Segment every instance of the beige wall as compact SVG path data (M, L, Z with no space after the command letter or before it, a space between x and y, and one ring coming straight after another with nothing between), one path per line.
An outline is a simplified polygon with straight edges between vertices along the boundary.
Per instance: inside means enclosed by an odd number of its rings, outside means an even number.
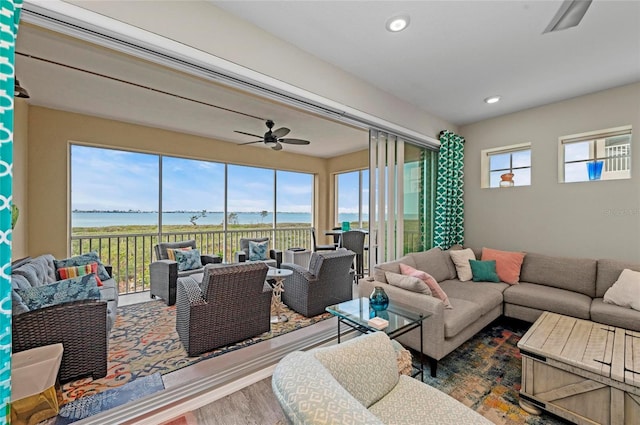
M12 196L13 202L19 209L20 215L12 234L12 258L13 260L28 256L28 231L29 227L27 224L29 211L27 199L28 173L28 160L27 153L29 104L23 99L15 98L14 121L13 169L13 192Z
M471 246L486 246L501 249L514 249L558 255L640 261L640 83L608 90L504 116L462 127L459 132L466 138L465 157L465 243ZM558 138L562 136L615 127L633 125L632 158L632 178L628 180L616 180L574 183L558 183ZM506 189L480 189L480 150L512 144L530 142L532 147L532 186Z
M351 153L328 159L329 191L328 190L329 199L331 200L335 199L335 174L340 173L364 169L368 169L369 165L369 149L364 150ZM333 227L334 225L339 223L335 213L335 209L333 203L329 202L325 213L328 218L328 223L329 227Z
M329 192L330 180L326 159L255 147L240 147L231 143L142 126L40 107L31 106L29 110L28 126L28 192L16 177L17 198L27 193L28 201L28 255L32 256L49 253L61 258L68 254L68 146L70 141L102 146L191 158L311 173L316 175L315 216L319 219L315 224L320 230L330 225L325 211L330 202ZM24 140L23 134L16 134L16 140ZM21 225L26 225L26 217L21 217ZM95 171L108 173L108 169ZM19 133L27 131L21 127Z

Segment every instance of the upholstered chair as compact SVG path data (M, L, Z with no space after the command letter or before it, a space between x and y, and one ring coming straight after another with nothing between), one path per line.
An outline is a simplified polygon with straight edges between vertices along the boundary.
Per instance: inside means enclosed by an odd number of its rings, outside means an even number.
M234 254L236 264L237 263L256 261L260 261L265 263L270 267L279 267L282 262L282 251L277 249L269 249L269 237L265 237L261 238L240 238L240 250ZM259 248L263 249L261 257L263 259L256 260L252 260ZM256 249L255 249L252 257L251 246L253 241L254 244L261 244L264 246L260 247L253 245Z
M177 281L178 277L183 277L195 274L203 273L205 264L221 263L222 259L218 256L214 255L207 255L200 253L199 260L199 267L180 267L175 258L175 251L173 252L174 258L170 260L170 254L168 250L196 250L196 240L188 240L179 242L163 242L154 246L156 261L152 262L149 267L150 271L150 294L151 298L161 297L165 301L167 305L174 305L176 301L176 295Z
M247 263L223 265L206 265L202 282L196 282L192 276L180 277L178 281L176 315L176 330L189 356L195 356L213 349L257 336L270 330L270 312L272 292L271 286L265 282L268 266L260 261Z
M293 274L284 280L284 291L281 298L285 304L297 312L307 317L314 316L324 312L327 306L335 304L352 299L352 289L353 275L352 266L355 254L348 250L339 250L335 251L325 251L312 253L308 269L293 263L283 263L280 268L293 270Z

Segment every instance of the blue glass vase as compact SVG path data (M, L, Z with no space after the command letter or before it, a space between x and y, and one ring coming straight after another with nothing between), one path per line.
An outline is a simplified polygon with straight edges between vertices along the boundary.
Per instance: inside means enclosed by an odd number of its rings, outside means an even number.
M602 174L603 166L604 161L600 160L596 160L598 161L592 161L587 163L587 167L588 175L589 180L600 180Z
M381 311L387 309L389 304L389 300L388 296L382 287L376 286L371 294L369 298L369 304L372 309L376 311Z

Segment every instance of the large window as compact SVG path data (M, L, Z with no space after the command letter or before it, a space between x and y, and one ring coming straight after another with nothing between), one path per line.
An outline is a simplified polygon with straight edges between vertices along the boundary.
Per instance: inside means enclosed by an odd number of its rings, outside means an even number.
M360 170L355 171L337 174L335 180L336 194L335 198L336 220L336 226L345 221L350 222L352 226L367 228L369 217L368 213L369 205L369 170Z
M482 172L481 187L486 188L492 188L516 186L527 186L531 185L531 147L530 143L519 144L483 150L481 153L481 166Z
M630 178L631 168L631 127L628 126L575 135L561 137L559 143L559 182L578 182L603 180L626 179Z

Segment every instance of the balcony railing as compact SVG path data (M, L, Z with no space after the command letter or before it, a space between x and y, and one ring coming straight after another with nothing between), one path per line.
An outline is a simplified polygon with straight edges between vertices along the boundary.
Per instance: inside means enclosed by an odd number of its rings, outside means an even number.
M292 247L312 248L311 235L311 228L298 227L294 228L281 228L251 229L219 231L198 231L152 234L111 234L71 237L71 255L78 255L86 252L97 251L102 261L106 264L110 264L113 268L113 276L119 284L119 294L128 294L149 290L150 284L149 265L154 259L153 250L158 241L171 242L195 239L197 248L204 254L216 254L222 257L226 261L232 262L235 252L240 250L239 244L241 238L254 238L269 237L271 247L283 250Z

